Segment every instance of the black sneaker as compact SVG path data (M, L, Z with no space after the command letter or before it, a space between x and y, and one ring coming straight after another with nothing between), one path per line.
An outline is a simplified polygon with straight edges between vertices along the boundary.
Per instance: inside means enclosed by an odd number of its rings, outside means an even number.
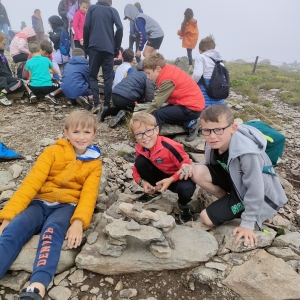
M95 105L91 108L90 112L94 114L97 114L101 109L102 105L100 103L98 104L95 106Z
M91 109L93 106L89 101L87 96L78 96L80 97L76 98L76 102L87 110L91 110Z
M51 102L56 105L60 104L59 103L58 100L54 99L56 98L50 94L47 94L45 97L45 99L49 100Z
M125 154L123 158L125 158L123 159L129 162L134 163L136 158L135 152L131 152L133 153L129 153Z
M162 193L148 194L145 193L140 196L140 197L136 199L137 202L146 203L151 203L152 201L160 199L162 197Z
M27 289L23 289L20 294L18 300L43 300L43 299L39 294L39 289L32 287L28 287Z
M192 120L189 125L188 128L188 135L185 139L185 141L189 142L193 141L196 137L198 133L200 124L199 119L195 120Z
M99 123L100 122L104 122L105 116L106 118L106 113L109 108L108 106L102 106L101 111L100 109L97 115Z
M179 203L180 215L180 219L182 223L186 223L193 220L193 216L191 212L188 204L186 205L180 205Z
M37 99L36 95L32 92L30 92L29 97L29 102L32 103L36 103Z
M109 123L109 127L113 128L114 127L119 123L125 118L126 112L125 110L120 110L117 115L112 118Z

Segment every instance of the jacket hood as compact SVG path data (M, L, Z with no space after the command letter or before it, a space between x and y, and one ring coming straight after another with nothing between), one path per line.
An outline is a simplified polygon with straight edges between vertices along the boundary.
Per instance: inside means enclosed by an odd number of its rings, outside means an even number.
M31 37L36 36L36 34L33 28L28 26L24 28L20 33L23 33L27 38Z
M62 19L58 16L55 15L51 16L48 20L53 30L55 30L59 27L64 27L64 23Z
M132 4L127 4L124 9L124 20L126 20L128 18L134 21L135 21L138 14L140 13L137 7L136 7Z
M88 60L83 57L79 56L74 56L70 59L69 64L81 64L88 65Z
M222 57L218 50L212 49L210 50L208 50L203 53L203 55L205 55L214 59L215 60L220 60L218 61L222 60Z
M246 153L259 154L265 151L267 143L267 141L263 134L257 129L248 125L242 124L238 126L238 130L233 134L230 143L230 154L229 161L233 158L238 157Z

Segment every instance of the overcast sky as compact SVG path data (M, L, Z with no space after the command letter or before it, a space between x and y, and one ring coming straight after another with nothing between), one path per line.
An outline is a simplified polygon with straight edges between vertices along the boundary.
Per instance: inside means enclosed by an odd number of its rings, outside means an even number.
M159 51L168 59L174 59L179 56L186 55L186 50L181 47L181 42L177 35L177 31L180 27L185 9L189 7L194 10L194 17L198 22L198 26L200 31L199 40L210 34L214 35L218 49L225 60L252 58L246 61L254 61L253 57L257 56L274 61L291 63L296 60L300 63L300 0L210 0L206 1L192 0L139 0L145 13L155 19L161 26L166 36ZM52 15L58 14L57 9L60 0L2 0L2 4L6 7L13 30L20 30L21 21L25 21L27 25L31 25L31 16L36 8L41 9L45 27L49 30L47 19ZM123 0L113 0L113 6L118 10L124 26L123 48L128 47L129 21L123 20L125 4L136 2ZM194 57L198 49L198 45L193 52ZM97 0L91 0L93 5Z

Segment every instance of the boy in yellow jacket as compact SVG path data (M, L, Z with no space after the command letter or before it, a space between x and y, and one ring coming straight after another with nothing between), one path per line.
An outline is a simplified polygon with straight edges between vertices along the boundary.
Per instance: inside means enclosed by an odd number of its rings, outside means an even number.
M24 180L22 184L2 210L0 214L0 255L0 279L2 278L20 252L24 244L34 235L41 232L29 287L21 292L19 299L43 299L47 288L55 273L58 265L61 249L64 239L68 240L67 244L69 248L76 248L81 244L83 230L89 226L93 213L98 191L98 187L101 178L102 166L100 159L101 153L98 147L90 146L97 132L97 118L91 113L85 110L72 112L66 119L64 133L67 139L60 139L53 145L46 148Z

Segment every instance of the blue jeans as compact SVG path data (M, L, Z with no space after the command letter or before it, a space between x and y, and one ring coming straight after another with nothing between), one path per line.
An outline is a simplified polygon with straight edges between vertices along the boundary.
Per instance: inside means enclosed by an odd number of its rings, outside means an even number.
M9 29L7 28L9 28L7 23L3 23L5 24L0 24L0 30L2 30L6 36L7 38L6 47L8 47L10 42Z
M76 206L68 204L60 204L52 206L48 206L41 201L37 200L33 200L26 209L15 217L3 231L2 235L0 235L0 279L3 277L11 265L17 257L25 244L36 234L41 232L39 242L33 267L33 271L30 282L38 282L42 284L47 288L51 281L56 271L58 264L62 245L67 231L70 225L70 220L75 210Z

